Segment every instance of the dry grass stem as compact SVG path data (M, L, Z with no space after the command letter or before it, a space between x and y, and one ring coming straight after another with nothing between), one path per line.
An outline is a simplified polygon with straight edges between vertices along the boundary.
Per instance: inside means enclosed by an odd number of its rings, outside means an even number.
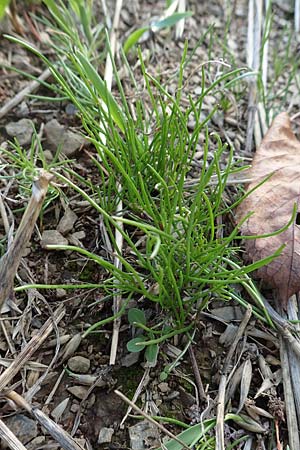
M188 349L189 353L195 378L195 380L199 396L201 399L207 401L207 396L204 390L204 389L198 365L193 349L192 345L190 345Z
M300 0L295 0L294 9L294 16L295 32L298 33L299 33L300 29Z
M57 424L51 419L47 415L37 408L31 407L29 403L20 395L14 391L10 391L10 392L6 394L7 398L15 402L19 407L23 408L31 414L50 434L59 444L64 450L84 450L82 446L76 442L76 440L70 436L70 434L65 431Z
M49 318L44 324L24 347L16 358L12 363L0 376L0 392L5 388L14 377L27 362L32 356L35 352L43 343L51 333L54 327L53 320L55 320L56 324L64 317L65 313L65 308L61 305L53 312L53 318Z
M0 119L6 115L16 106L24 100L28 95L33 93L35 91L40 87L40 83L45 80L48 79L51 74L51 70L47 68L37 79L32 81L23 89L15 95L12 99L8 100L6 104L1 108L0 109Z
M115 10L112 27L110 35L110 42L111 54L108 54L106 60L105 73L104 77L108 90L111 91L113 72L113 68L112 59L115 55L117 44L117 35L116 30L118 29L123 0L117 0ZM114 365L116 360L119 336L119 331L121 322L121 318L117 318L114 320L110 356L110 365ZM117 253L121 254L123 245L123 237L120 231L116 228L115 232L116 250L115 248L114 264L118 269L122 270L122 265ZM117 314L119 310L122 299L121 295L118 292L118 288L116 287L113 300L113 313ZM123 211L123 203L120 195L116 210L117 215ZM118 183L117 188L118 192L121 193L122 187L120 183Z
M246 327L251 317L252 313L252 309L250 305L247 309L243 319L240 324L237 330L235 338L229 350L224 363L220 379L217 406L216 429L216 450L225 450L224 429L225 400L226 388L228 376L230 368L230 364L239 341L243 335Z
M248 29L247 52L247 64L256 73L259 69L259 55L261 43L262 15L262 0L250 0L248 8ZM257 114L257 103L258 99L257 84L256 76L250 77L249 86L248 113L247 131L245 148L245 152L250 152L252 147L253 133L256 129L256 139L259 140L259 126Z
M142 378L136 390L132 399L132 403L136 403L137 400L143 389L146 387L150 380L149 373L150 375L150 368L146 368L146 370L145 370ZM132 409L132 406L129 406L120 424L120 427L124 427L123 426L126 420Z
M296 409L290 369L287 345L282 336L280 339L280 354L281 364L283 375L283 382L286 414L289 439L289 446L291 450L298 450L300 447L299 433L298 426L297 413Z
M162 425L151 417L142 410L134 403L130 400L123 394L120 391L116 390L114 392L133 409L141 415L147 420L158 428L165 434L178 443L185 449L190 450L183 441L182 441L176 436L168 430Z
M8 445L10 449L15 450L26 450L26 448L12 432L5 424L0 418L0 438Z
M0 258L0 311L4 302L12 292L14 279L17 271L24 251L30 239L37 219L40 213L43 202L46 195L49 183L53 176L49 173L41 169L38 180L33 183L32 190L32 194L13 241L6 253Z

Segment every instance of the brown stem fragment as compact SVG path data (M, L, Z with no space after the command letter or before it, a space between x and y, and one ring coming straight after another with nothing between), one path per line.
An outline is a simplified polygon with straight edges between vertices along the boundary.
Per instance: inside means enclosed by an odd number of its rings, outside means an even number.
M0 379L0 392L4 389L19 371L26 363L31 357L34 353L43 343L47 338L53 330L54 322L58 324L65 314L65 310L62 304L54 311L53 316L54 317L50 317L31 339L23 348L20 353L16 357L10 366L1 374Z
M10 392L6 394L7 398L14 401L19 407L23 408L31 414L49 433L59 444L64 450L84 450L82 446L68 433L61 428L61 426L56 423L51 419L44 413L39 409L31 406L23 397L14 391L10 391Z
M39 177L33 184L32 189L32 194L17 231L14 239L11 245L5 254L0 258L0 311L4 302L11 292L13 288L13 282L20 263L23 252L27 245L31 237L35 223L39 215L50 181L53 177L53 175L41 169Z

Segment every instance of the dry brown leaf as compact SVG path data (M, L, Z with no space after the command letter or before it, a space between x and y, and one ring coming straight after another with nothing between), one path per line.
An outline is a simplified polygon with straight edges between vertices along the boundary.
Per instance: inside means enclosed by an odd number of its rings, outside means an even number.
M285 245L281 255L265 266L257 270L256 276L264 282L266 286L276 289L283 307L286 308L289 297L300 290L300 143L292 131L289 117L287 113L281 113L274 120L256 153L253 160L250 177L252 181L247 188L248 192L270 175L269 179L248 196L239 206L237 210L237 221L241 221L249 212L254 212L241 227L241 234L246 235L260 235L272 233L287 225L292 216L294 205L298 205L298 212L295 222L285 231L275 236L250 240L246 240L246 258L253 262L272 255L280 246Z

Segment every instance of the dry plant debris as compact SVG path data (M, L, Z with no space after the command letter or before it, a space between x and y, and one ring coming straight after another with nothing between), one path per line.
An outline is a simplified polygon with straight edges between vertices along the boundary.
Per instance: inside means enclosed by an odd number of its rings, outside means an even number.
M246 258L251 261L256 261L271 255L282 246L284 246L280 256L267 265L257 270L257 276L267 285L278 290L279 298L285 309L289 298L300 290L300 280L299 276L300 260L299 196L300 192L300 144L293 132L288 114L284 112L280 114L274 119L273 123L255 154L250 173L251 182L247 189L248 195L239 206L237 212L237 221L242 220L247 214L252 213L242 225L241 231L244 236L258 236L271 234L285 227L291 220L293 213L294 205L297 205L297 215L295 221L283 232L272 236L246 240Z

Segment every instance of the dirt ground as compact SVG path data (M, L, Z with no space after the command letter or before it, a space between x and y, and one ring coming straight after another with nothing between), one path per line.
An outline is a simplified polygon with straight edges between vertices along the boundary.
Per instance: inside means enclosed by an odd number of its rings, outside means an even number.
M161 346L156 367L147 367L142 354L128 352L126 344L132 337L132 330L126 318L122 317L116 365L109 365L112 326L111 322L81 341L79 347L69 355L63 356L67 343L94 323L111 316L111 301L106 301L105 293L97 289L68 291L64 289L46 291L31 289L25 292L16 292L4 308L0 322L0 375L58 306L64 304L65 314L57 329L61 337L61 346L58 356L54 331L9 384L35 407L40 408L87 449L158 448L164 434L132 417L133 411L123 420L127 410L127 404L113 392L116 388L132 400L138 388L137 405L149 414L168 417L191 425L214 416L221 370L231 342L231 334L245 314L240 306L213 300L206 314L200 315L191 349L185 353L166 379L162 381L161 374L166 366L174 361L187 344L183 336ZM175 41L173 29L164 30L150 37L141 46L145 55L148 51L148 71L166 84L169 94L176 91L176 76L184 47L184 39L188 39L188 48L192 51L204 31L214 24L214 34L208 34L198 48L185 74L183 102L188 102L188 95L196 97L201 89L201 66L209 65L208 76L212 79L222 70L223 64L233 67L246 67L247 1L238 1L234 3L225 46L226 12L223 1L188 1L188 9L194 13L187 21L182 38ZM99 283L105 275L98 267L81 256L70 252L58 253L43 249L46 239L78 244L100 255L105 254L101 244L101 224L97 213L65 186L60 186L65 196L54 198L39 219L30 244L23 256L16 281L17 285L32 283L60 284L85 282ZM226 445L245 435L252 436L252 449L271 448L277 426L283 441L287 439L277 335L253 317L249 323L246 336L237 348L233 364L245 371L251 365L251 382L243 412L248 414L254 407L263 409L274 418L257 415L261 430L246 429L231 421L225 422ZM55 154L58 133L65 133L68 141L74 137L70 133L78 131L80 124L72 105L66 101L48 103L43 99L26 97L0 119L0 145L9 149L7 142L17 136L24 148L29 148L31 139L26 120L33 121L49 160ZM19 93L31 80L3 66L12 66L37 77L44 69L40 61L27 51L1 37L0 48L0 108ZM217 131L225 142L234 147L234 160L249 163L252 155L245 152L249 94L245 91L232 101L232 106L225 112L220 109L209 123L209 132ZM30 185L18 186L18 178L8 178L9 168L6 155L0 151L0 182L3 210L0 219L0 242L2 253L20 221ZM60 444L23 409L2 396L0 400L2 419L28 450L60 448ZM135 0L122 6L119 37L160 15L165 6L165 1ZM275 3L270 45L271 58L275 51L285 53L287 46L287 30L293 26L293 15L287 8ZM49 31L29 16L30 11L40 16L45 11L41 5L32 5L25 9L19 1L17 15L22 26L23 37L47 51L43 39ZM292 114L297 112L299 97L297 83L293 81L285 98L279 94L289 78L289 66L278 78L273 88L278 101L273 104L273 110L288 110ZM70 156L74 161L74 169L97 182L97 173L85 150L93 152L91 146L75 139L74 150ZM237 411L241 399L242 385L232 386L232 411ZM197 178L201 167L202 142L200 142L190 176ZM208 114L218 100L208 95L203 106L203 115ZM152 304L142 304L150 321L157 313ZM269 373L270 382L267 391L263 386L263 369ZM164 424L175 435L182 430L175 424ZM14 33L11 23L2 22L3 32ZM38 94L54 95L45 88L40 87ZM206 393L205 398L201 396L200 376ZM209 151L212 158L215 144L212 139ZM131 98L136 94L128 89L126 95ZM292 41L292 48L297 52L297 41ZM83 382L82 375L91 375L90 379ZM270 78L275 69L270 62ZM243 448L244 440L233 448ZM137 67L134 72L139 82L139 71ZM7 231L4 217L9 218ZM69 371L80 374L76 379ZM115 7L112 1L110 11Z

